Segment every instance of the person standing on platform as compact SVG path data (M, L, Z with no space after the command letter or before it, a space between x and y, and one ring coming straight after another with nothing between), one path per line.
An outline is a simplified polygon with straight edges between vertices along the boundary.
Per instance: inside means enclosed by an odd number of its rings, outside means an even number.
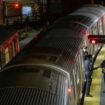
M93 55L89 54L85 56L84 61L85 74L86 80L86 96L88 97L92 97L91 93L90 95L90 90L92 78L91 77L93 72L92 67L93 69L92 60L92 56Z

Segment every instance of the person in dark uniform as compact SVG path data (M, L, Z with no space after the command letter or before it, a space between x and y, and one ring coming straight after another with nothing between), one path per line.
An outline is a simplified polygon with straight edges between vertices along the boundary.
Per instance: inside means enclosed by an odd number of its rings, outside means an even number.
M93 96L90 94L90 90L92 78L91 77L93 72L92 67L93 69L92 65L93 67L92 62L92 55L91 54L87 54L89 55L85 56L84 61L85 74L86 80L86 96L91 97Z

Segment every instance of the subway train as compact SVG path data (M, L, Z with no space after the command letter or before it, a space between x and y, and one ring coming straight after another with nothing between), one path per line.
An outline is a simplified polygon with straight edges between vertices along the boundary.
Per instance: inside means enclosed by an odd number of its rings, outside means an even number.
M95 54L99 49L102 45L100 44L94 46L93 44L89 43L87 36L90 34L99 35L103 35L105 32L105 7L104 7L100 5L93 4L89 4L82 7L72 13L65 16L61 18L56 21L50 26L45 30L41 32L28 44L23 48L19 54L15 57L4 67L0 73L0 104L3 105L82 105L85 94L84 93L85 87L84 89L85 83L84 67L83 60L83 47L86 46L88 47L88 52L95 56Z

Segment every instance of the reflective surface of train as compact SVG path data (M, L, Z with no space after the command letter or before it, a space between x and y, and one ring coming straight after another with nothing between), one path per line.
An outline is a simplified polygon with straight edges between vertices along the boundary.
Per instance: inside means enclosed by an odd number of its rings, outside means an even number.
M81 103L81 99L83 99L84 95L83 96L83 91L85 80L84 70L83 59L83 53L82 51L84 46L88 46L88 51L93 55L95 55L95 53L101 45L96 45L96 47L95 47L88 42L87 38L88 34L94 34L98 35L105 34L105 8L99 5L87 5L83 7L82 7L76 11L58 20L50 27L44 32L42 32L29 43L11 62L4 68L0 74L0 101L1 105L80 105Z

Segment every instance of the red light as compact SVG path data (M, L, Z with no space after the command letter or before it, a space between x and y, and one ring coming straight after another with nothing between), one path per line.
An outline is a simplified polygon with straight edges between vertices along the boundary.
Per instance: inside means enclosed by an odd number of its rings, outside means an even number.
M14 8L19 8L19 4L17 3L16 2L14 6L16 7Z
M105 43L105 35L88 35L88 38L91 44L94 44Z
M92 39L91 42L92 44L96 44L96 40Z
M13 10L14 8L17 9L21 9L22 6L20 2L15 2L12 4Z

